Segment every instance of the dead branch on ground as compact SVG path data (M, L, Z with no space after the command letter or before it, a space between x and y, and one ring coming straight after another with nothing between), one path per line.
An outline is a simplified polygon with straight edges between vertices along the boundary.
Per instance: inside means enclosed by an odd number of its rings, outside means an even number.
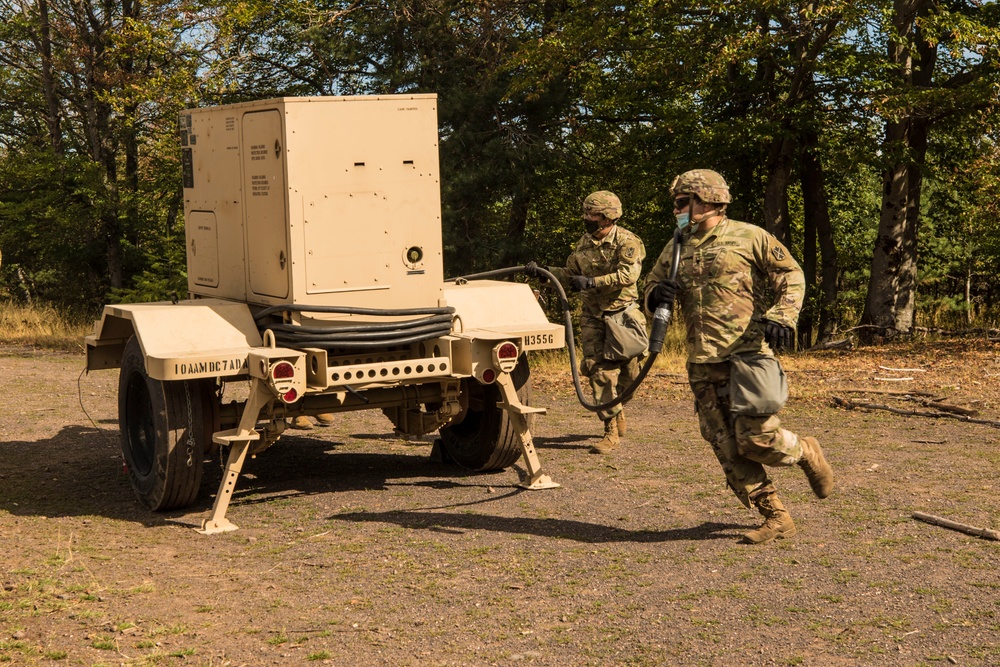
M959 531L968 534L987 539L1000 541L1000 531L998 531L976 527L942 518L934 515L925 514L920 512L913 512L912 518L936 525Z
M917 416L935 418L949 418L967 422L988 425L1000 429L1000 421L977 419L967 415L955 414L939 410L932 412L928 411L906 410L880 404L855 402L851 400L833 396L832 399L835 405L851 410L858 408L886 411L905 416Z

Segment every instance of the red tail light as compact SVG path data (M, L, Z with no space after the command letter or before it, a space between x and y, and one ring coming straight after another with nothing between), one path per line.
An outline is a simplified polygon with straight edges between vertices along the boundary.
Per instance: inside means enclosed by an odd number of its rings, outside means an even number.
M285 360L274 365L271 370L272 377L277 380L293 378L295 374L295 370L293 365Z
M516 359L518 355L518 348L512 343L507 342L501 345L497 352L498 359L503 360Z

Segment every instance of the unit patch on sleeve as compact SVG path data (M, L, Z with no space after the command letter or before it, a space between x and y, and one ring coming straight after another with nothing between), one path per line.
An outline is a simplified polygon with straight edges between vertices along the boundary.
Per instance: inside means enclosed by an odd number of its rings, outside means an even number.
M785 255L781 247L776 246L772 248L772 253L777 261L782 261L785 259Z

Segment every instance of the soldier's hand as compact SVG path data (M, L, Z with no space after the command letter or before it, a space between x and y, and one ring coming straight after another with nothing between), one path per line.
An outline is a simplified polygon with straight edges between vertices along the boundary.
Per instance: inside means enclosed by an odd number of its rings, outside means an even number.
M675 280L666 279L657 283L649 293L647 306L650 311L654 311L661 305L665 303L672 303L676 295L680 288L680 284Z
M764 319L762 322L764 329L764 338L768 345L776 351L780 350L793 348L794 330L790 327L785 326L770 320Z
M542 275L540 271L541 269L537 263L533 261L529 261L524 268L524 272L528 275L534 277L541 277Z
M594 279L590 277L579 275L575 276L571 276L570 281L571 288L575 291L581 291L593 288L594 286Z

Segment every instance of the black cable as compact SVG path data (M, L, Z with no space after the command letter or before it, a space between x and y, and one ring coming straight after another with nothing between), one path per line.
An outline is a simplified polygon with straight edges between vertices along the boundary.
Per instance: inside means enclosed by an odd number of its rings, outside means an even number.
M536 267L535 271L545 277L557 290L564 313L566 337L569 350L572 378L579 403L587 410L597 412L612 408L631 398L647 375L661 350L666 333L672 314L672 303L662 304L655 310L648 349L650 354L634 381L613 400L602 404L590 404L584 396L579 376L574 339L571 309L564 289L556 277L550 272L540 267ZM448 282L454 282L485 279L527 272L527 266L506 268L449 279ZM681 229L676 229L673 236L674 246L670 277L671 281L676 278L679 264L681 240Z
M455 311L453 307L393 309L377 309L353 307L284 304L263 309L254 315L259 331L271 330L277 345L294 349L309 347L332 350L358 351L396 346L402 346L437 338L450 334ZM301 312L331 313L385 317L406 317L423 315L427 317L397 322L376 322L331 326L304 326L279 322L269 323L262 321L278 312Z

